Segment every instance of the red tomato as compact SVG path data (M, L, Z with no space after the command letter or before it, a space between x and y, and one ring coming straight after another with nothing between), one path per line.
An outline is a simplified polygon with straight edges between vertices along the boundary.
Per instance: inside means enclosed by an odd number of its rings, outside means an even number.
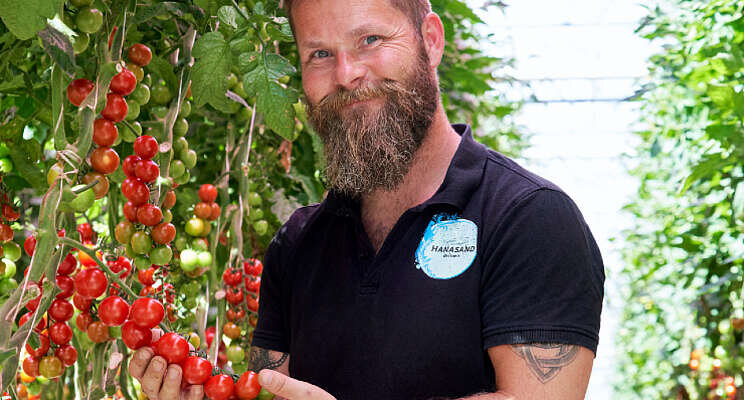
M208 219L211 215L211 203L201 202L195 205L193 212L198 218L204 219Z
M77 261L70 251L60 263L57 268L57 275L68 275L72 274L75 270L77 266Z
M93 140L98 146L109 147L113 145L118 137L118 129L115 124L111 121L107 119L103 118L97 118L94 123Z
M113 173L118 168L120 160L116 151L109 147L98 147L90 154L90 164L94 170L103 174L106 175Z
M137 84L137 80L135 76L132 72L125 68L123 70L114 76L109 87L111 91L117 94L124 96L131 94L134 90Z
M253 297L249 295L250 296L246 296L246 305L249 310L253 312L258 312L259 307L259 303L257 298L253 298Z
M73 365L76 362L78 355L77 351L74 346L70 345L65 345L60 347L55 351L55 355L62 361L64 365L68 367Z
M118 260L117 258L117 263L121 265L123 267L123 271L119 275L120 279L124 279L125 278L131 273L132 265L130 261L126 258L120 256Z
M12 222L17 220L20 216L20 214L12 205L8 204L4 204L2 208L2 214L4 218L8 221Z
M220 375L215 375L208 379L204 385L204 392L207 397L212 400L227 400L230 396L234 394L234 383L233 378L225 374L218 374Z
M82 312L87 312L89 311L92 304L92 299L87 298L83 297L80 293L75 293L73 296L73 303L75 307L76 308Z
M104 273L99 268L89 268L79 271L75 277L75 290L82 296L91 299L96 298L104 293L108 282Z
M158 150L158 143L156 139L152 136L148 135L144 135L137 138L134 143L134 150L136 154L143 159L151 159L157 154Z
M79 224L76 229L79 234L81 243L82 242L91 241L93 240L93 234L94 234L91 226L89 223L85 222L86 223Z
M152 229L151 233L151 237L154 242L160 244L164 245L172 242L175 237L176 233L175 226L171 223L160 223Z
M142 159L136 155L129 155L124 159L122 163L122 167L124 174L128 177L136 177L136 172L135 168L137 164Z
M198 195L201 201L209 203L214 202L216 199L218 194L217 189L214 185L210 184L202 184L198 192Z
M149 64L151 60L152 56L151 50L144 44L137 43L133 45L128 49L127 56L130 61L138 65L143 67Z
M153 204L149 203L145 203L137 209L137 218L138 222L143 224L147 226L154 226L158 224L162 221L163 216L162 212L159 207Z
M30 258L33 254L36 246L36 240L35 236L29 236L24 240L24 244L23 246L26 253Z
M263 266L260 260L256 259L245 260L243 265L244 267L244 272L249 275L257 276L261 275Z
M221 209L219 205L215 202L211 204L211 213L209 217L207 219L211 221L216 220L220 217L221 213Z
M242 275L240 269L226 269L223 275L223 280L226 285L231 286L235 286L239 285L242 279Z
M261 279L260 277L256 277L251 280L246 280L246 290L247 290L254 293L259 293L260 289Z
M84 266L89 267L96 267L97 265L96 260L81 250L78 250L78 259L80 263ZM99 260L102 258L102 253L99 251L97 251L96 254ZM88 242L85 246L92 249L94 246Z
M60 299L55 299L51 304L47 312L49 316L55 321L60 322L64 322L69 320L73 316L74 312L74 307L69 301Z
M58 275L56 278L56 285L60 288L61 292L56 295L55 299L66 299L73 295L74 291L74 282L71 277L62 275Z
M122 184L122 193L134 206L141 206L149 201L150 193L149 189L146 184L137 178L126 178Z
M240 400L252 400L257 397L260 391L261 391L261 387L258 382L258 374L252 371L247 371L241 375L235 386L235 393Z
M95 321L90 323L87 330L87 334L90 340L96 343L102 343L110 339L109 331L108 327L100 321Z
M157 164L151 160L142 160L136 164L135 171L136 176L143 181L147 183L152 182L156 180L160 173L159 168Z
M124 206L123 209L124 215L128 221L133 222L137 222L137 209L139 208L130 201L127 201Z
M108 49L110 50L113 40L118 29L118 26L114 26L109 36L108 41Z
M210 326L206 328L205 333L205 338L207 342L207 347L210 347L216 332L216 328L214 326Z
M39 303L41 299L41 295L38 296L38 297L27 302L25 306L29 311L34 312L38 307Z
M184 338L173 332L170 332L163 335L159 340L154 343L154 348L155 354L165 358L169 364L179 364L185 360L188 355L189 349L188 342Z
M37 317L38 322L35 328L34 327L34 331L39 332L40 332L45 328L47 324L47 320L45 315L43 315L43 316L39 318ZM19 319L19 327L23 325L32 318L33 314L32 312L29 312L25 314Z
M186 383L192 385L202 385L211 377L212 371L212 364L207 360L197 356L188 356L182 365L183 378Z
M72 330L67 323L63 322L56 322L49 327L49 332L50 340L56 344L61 345L65 345L69 343L72 338Z
M122 339L127 347L133 350L139 349L139 348L150 345L152 338L152 333L150 329L138 325L131 320L124 322L122 329Z
M128 112L128 107L125 99L121 95L114 93L108 93L105 106L101 113L103 117L110 120L114 122L120 122L124 120Z
M38 348L34 349L29 342L26 342L25 348L29 355L36 357L40 357L44 356L50 347L50 342L48 334L40 334L39 337L40 344Z
M152 328L159 324L163 319L165 312L163 305L157 300L151 298L143 297L134 301L132 305L132 320L141 327Z
M165 209L169 209L173 207L175 205L176 201L176 196L173 190L171 190L166 193L162 206Z
M14 233L12 229L9 225L4 223L0 223L0 242L7 242L13 239L13 237Z
M23 362L23 371L28 375L35 378L39 376L39 365L40 359L37 357L30 356L25 358Z
M80 331L85 332L87 332L88 326L94 321L92 315L86 312L84 312L79 314L76 318L76 325Z
M90 92L94 89L94 83L87 79L81 78L73 81L68 85L67 90L67 96L69 101L76 106L80 106Z
M101 302L98 308L98 316L103 323L108 326L120 326L125 322L129 313L129 305L125 300L118 296L109 296Z
M243 300L244 297L242 289L238 287L239 288L237 288L232 287L227 289L226 296L226 301L231 304L234 305L240 304Z
M137 275L138 277L138 281L144 285L147 286L153 285L155 281L153 276L157 269L153 267L151 267L145 270L138 270Z

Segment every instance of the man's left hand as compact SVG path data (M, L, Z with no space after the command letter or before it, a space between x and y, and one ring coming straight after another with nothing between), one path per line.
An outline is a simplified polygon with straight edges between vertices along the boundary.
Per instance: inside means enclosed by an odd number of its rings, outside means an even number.
M334 397L322 389L312 384L294 379L279 372L272 370L265 369L260 371L259 376L259 384L268 391L278 396L288 400L335 400Z

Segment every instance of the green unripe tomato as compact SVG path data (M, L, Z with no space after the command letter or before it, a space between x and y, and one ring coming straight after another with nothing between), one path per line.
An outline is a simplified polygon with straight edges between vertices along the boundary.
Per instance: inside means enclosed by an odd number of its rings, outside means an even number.
M247 197L248 204L253 207L257 207L261 205L262 203L262 199L260 195L258 193L254 192L249 192L248 196Z
M133 259L136 269L141 270L145 270L149 268L152 264L152 263L148 257L142 255L138 255Z
M175 241L175 245L178 250L181 251L185 250L188 246L189 243L187 238L183 236L179 236Z
M192 241L192 248L197 251L207 251L208 249L208 245L207 241L203 238L197 238Z
M174 182L178 184L179 185L187 184L189 182L190 178L190 173L191 172L187 171L178 178L174 179Z
M1 159L0 157L0 172L3 173L9 173L13 171L14 167L13 163L10 159L6 157L2 157Z
M135 121L138 117L140 113L140 104L136 101L133 100L128 102L128 110L127 114L125 118L128 121Z
M229 361L235 364L242 362L245 357L245 353L242 348L238 345L230 345L227 349L226 354Z
M89 44L89 35L85 33L80 33L75 38L73 45L74 54L79 54L84 52L87 48Z
M264 213L262 209L257 207L255 207L251 209L250 214L250 219L254 221L262 219L264 217Z
M283 84L288 84L290 80L290 76L286 75L279 78L278 81Z
M245 107L244 105L238 112L236 116L236 117L239 121L244 122L249 121L252 117L252 109L249 107Z
M18 287L18 283L12 278L7 278L0 281L0 295L4 296L8 295L14 291Z
M185 166L182 161L175 159L171 162L170 167L170 176L174 178L174 179L179 177L183 175L186 171Z
M239 96L244 99L248 97L247 93L245 90L242 82L240 82L231 90Z
M261 388L261 389L258 395L255 400L273 400L275 397L275 395L264 388Z
M181 104L181 108L179 111L179 117L185 118L189 116L191 112L192 108L191 102L189 101L185 101Z
M212 257L211 253L207 251L202 251L197 253L197 262L200 267L207 267L211 266L213 260Z
M70 207L75 211L81 213L87 211L93 204L95 200L95 193L92 188L88 188L82 192L77 194L76 197L69 202ZM72 189L83 187L86 185L78 185Z
M188 131L189 125L186 119L184 118L180 118L176 120L174 125L173 130L174 137L181 137L185 136Z
M5 157L9 155L10 151L8 147L5 143L6 142L0 142L0 157Z
M190 309L194 309L196 306L196 299L192 297L187 297L182 303L185 308ZM196 336L197 338L199 337L197 336Z
M153 106L150 111L152 115L153 115L157 118L162 119L166 117L168 110L168 108L164 106Z
M198 266L198 254L194 250L188 249L184 249L186 250L181 251L180 257L180 261L181 269L186 272L190 272L195 270Z
M10 241L3 244L4 258L8 259L14 262L18 261L22 254L20 245L13 241Z
M0 261L4 266L3 277L6 278L11 278L16 275L15 274L17 270L17 266L15 262L9 259L5 258L4 258L0 260Z
M183 156L181 159L188 170L189 169L194 168L196 164L197 160L197 153L193 150L188 150Z
M148 103L151 95L149 86L143 83L139 83L136 87L134 91L130 96L132 99L141 105L144 105Z
M133 259L137 256L132 247L130 242L129 244L128 242L125 248L125 254L128 258Z
M253 227L256 232L259 236L262 236L266 234L268 230L268 222L265 220L258 220L253 223Z
M108 328L110 337L115 338L121 338L121 326L109 326Z
M175 139L173 143L173 149L176 157L180 159L184 156L189 149L187 140L183 137L178 137L180 138Z
M229 90L231 90L238 84L238 80L237 76L233 73L231 72L225 79Z
M130 243L135 253L142 255L147 254L151 251L152 243L150 236L144 231L136 231L132 236Z
M88 33L94 33L98 32L101 28L103 23L103 15L101 11L95 8L86 7L79 10L75 21L78 29L83 32Z
M149 256L151 263L157 265L165 265L169 264L172 258L173 254L171 249L167 246L158 246L150 251Z
M151 98L154 103L158 105L166 105L170 102L172 98L172 94L170 90L165 84L162 80L151 88Z
M201 219L197 217L193 217L188 220L185 226L185 230L188 235L193 236L200 236L204 230L205 222Z
M163 213L163 219L162 223L169 223L172 221L173 215L171 211L172 210L165 210Z

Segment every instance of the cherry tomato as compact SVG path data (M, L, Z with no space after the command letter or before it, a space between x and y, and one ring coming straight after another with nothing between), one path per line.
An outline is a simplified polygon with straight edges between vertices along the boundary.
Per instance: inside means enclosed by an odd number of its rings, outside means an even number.
M225 374L218 374L220 375L215 375L208 379L204 385L204 392L207 397L212 400L226 400L234 394L234 383L233 378Z
M258 382L258 374L252 371L248 371L243 373L237 382L235 388L235 393L240 400L252 400L257 397L260 391L261 391L261 387Z
M150 298L142 297L134 301L132 305L132 320L139 326L147 328L153 328L161 322L164 316L165 312L163 305L157 300Z
M146 45L139 43L137 43L129 47L127 54L127 58L132 62L138 65L143 67L149 64L152 58L152 54L150 49Z
M73 81L68 85L67 90L67 95L68 99L72 104L76 106L80 106L87 96L91 93L95 86L90 80L82 78Z
M139 349L139 348L150 345L152 337L152 334L149 328L139 326L131 320L127 320L122 327L122 339L127 347L133 350Z
M113 173L118 168L120 160L116 151L109 147L98 147L90 154L90 161L92 168L96 171L106 175Z
M135 228L133 223L127 220L125 220L116 225L115 230L115 237L118 242L122 244L126 244L130 243L131 237L135 233ZM117 270L113 272L118 272Z
M24 244L23 246L26 253L30 258L33 254L36 246L36 240L35 236L31 235L33 236L29 236L24 240Z
M223 280L225 284L231 286L235 286L239 285L242 279L242 275L240 269L226 269L223 275Z
M72 330L66 322L55 322L49 329L49 336L51 341L56 344L60 345L64 345L69 343L72 338Z
M258 299L253 297L249 295L250 296L246 296L246 306L250 311L254 312L258 312L259 304Z
M121 95L114 93L107 93L106 103L104 108L101 112L101 115L105 118L110 120L114 122L120 122L124 120L128 112L128 107L125 99Z
M256 259L251 259L244 262L244 273L255 276L260 276L262 272L263 266L260 260Z
M155 226L161 222L163 217L162 212L159 207L155 205L150 203L146 203L139 207L137 211L137 218L139 223L143 224L147 226Z
M75 277L75 289L81 296L92 299L96 298L104 293L108 282L104 273L99 268L89 268L79 271Z
M87 334L90 340L95 343L102 343L110 339L109 331L108 327L103 322L99 321L94 321L88 325Z
M137 275L139 282L146 286L154 285L154 274L157 269L153 267L151 267L145 270L138 270Z
M207 347L211 346L211 344L214 338L216 332L216 328L214 326L210 326L206 328L205 333L205 338L207 342Z
M223 326L223 331L226 336L233 340L239 338L241 333L241 328L232 322L226 322Z
M209 217L207 219L211 221L216 220L220 217L221 213L221 208L216 202L212 202L214 203L211 203L211 213Z
M122 194L134 205L140 207L149 201L150 193L149 189L146 184L137 178L126 178L122 184Z
M169 190L166 194L162 206L165 209L169 209L171 208L175 205L176 201L176 196L174 191L173 190Z
M133 234L131 239L130 244L134 252L141 255L149 253L152 248L152 242L148 234L144 231L138 231ZM141 268L138 264L137 267Z
M188 343L184 338L173 332L169 332L164 334L159 340L154 343L154 348L155 354L165 358L169 364L179 364L185 360L188 355L189 348Z
M130 71L125 68L123 70L114 76L111 82L110 86L110 90L115 93L123 96L127 96L133 92L135 88L137 83L137 79L135 75Z
M63 362L64 366L68 367L73 365L77 360L78 355L77 351L74 346L70 345L65 345L56 349L54 354Z
M246 290L247 290L254 293L259 293L260 289L261 279L260 277L255 277L255 278L248 280L246 280Z
M214 185L210 184L202 184L198 192L198 195L201 201L209 203L214 202L216 199L218 194L217 189Z
M127 277L131 272L132 266L131 261L124 257L119 257L119 259L117 259L117 263L122 266L122 271L124 271L119 274L120 279L123 279Z
M88 7L86 7L79 10L75 21L77 28L86 33L94 33L98 31L101 27L103 23L103 14L99 9Z
M4 218L8 221L12 222L18 220L20 216L20 214L12 205L8 204L4 204L2 208L2 214Z
M84 297L79 293L75 293L73 296L73 303L75 307L79 310L83 312L87 312L89 311L92 304L92 299Z
M135 76L136 77L138 82L142 81L144 77L144 72L143 68L138 65L131 62L127 62L126 64L126 68L132 72Z
M25 306L29 311L33 312L37 309L41 299L41 295L39 295L39 296L27 302Z
M83 184L89 184L98 179L98 182L93 187L94 194L96 199L103 198L108 193L109 187L109 181L107 177L102 174L98 172L90 172L83 176L82 181Z
M136 164L135 169L135 173L138 178L147 183L152 182L156 180L160 173L159 167L156 163L151 160L142 160Z
M62 275L58 275L56 278L56 285L60 288L61 292L56 295L55 299L66 299L73 295L74 291L74 282L71 277Z
M98 146L109 147L113 145L118 137L118 129L114 123L114 122L104 118L97 118L94 123L93 140Z
M90 256L86 253L81 250L78 250L78 259L81 264L87 267L93 267L97 266L97 262ZM101 259L102 255L100 251L97 251L96 254L99 259ZM84 245L91 249L95 246L89 243Z
M12 229L8 224L4 223L0 223L0 242L4 243L9 241L13 239L14 233Z
M183 378L187 384L194 385L202 385L211 377L212 371L212 364L207 360L197 356L188 356L182 365Z
M141 157L143 159L151 159L157 154L158 150L158 143L156 139L152 136L148 135L144 135L137 138L134 143L134 150L137 156Z
M128 221L133 222L137 222L137 208L139 208L130 201L127 201L124 206L123 209L124 215ZM149 193L148 195L149 198ZM148 191L149 192L149 188Z
M48 334L40 334L39 337L40 344L38 348L34 349L29 342L26 342L25 348L29 355L36 357L41 357L46 354L50 347L50 342Z
M35 378L39 376L39 364L40 360L38 357L30 356L24 359L23 364L23 371L28 375Z
M241 288L236 288L232 287L234 288L228 288L226 294L226 301L231 304L234 305L240 304L243 300L244 297L243 292Z
M196 216L202 219L208 219L211 215L211 207L210 203L202 202L200 202L195 205L193 212Z
M154 227L151 232L151 236L153 241L158 244L165 245L171 242L175 238L176 232L175 226L172 224L163 222Z
M80 331L85 332L87 332L87 330L90 324L94 321L92 316L88 312L84 312L79 314L76 318L76 325Z
M69 301L60 299L55 299L51 304L47 312L50 318L55 321L60 322L65 322L69 320L73 316L74 312L74 307Z
M79 224L76 229L79 234L81 242L92 241L93 237L93 231L91 226L89 223L85 222L86 223Z
M125 300L118 296L109 296L100 303L98 310L98 314L101 321L108 326L120 326L125 322L129 313L129 305Z
M77 266L77 261L70 251L60 263L57 268L57 275L69 275L74 272Z
M141 160L140 156L134 155L129 155L124 159L122 163L122 167L124 174L128 177L136 177L136 171L135 167Z
M45 328L47 324L47 320L45 315L41 316L43 317L37 318L38 322L36 326L33 330L37 332L41 332ZM23 315L22 315L20 319L19 320L19 327L23 325L27 322L32 319L33 313L34 312L29 312Z

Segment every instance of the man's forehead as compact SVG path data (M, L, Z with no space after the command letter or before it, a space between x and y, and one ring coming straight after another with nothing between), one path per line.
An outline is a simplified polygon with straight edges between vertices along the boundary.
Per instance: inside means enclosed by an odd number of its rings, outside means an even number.
M296 38L302 47L309 47L317 41L312 36L326 32L356 37L383 27L390 24L396 15L400 17L406 17L402 12L390 4L389 0L294 0L292 7L292 13L295 30ZM301 33L305 34L309 37L304 37Z

